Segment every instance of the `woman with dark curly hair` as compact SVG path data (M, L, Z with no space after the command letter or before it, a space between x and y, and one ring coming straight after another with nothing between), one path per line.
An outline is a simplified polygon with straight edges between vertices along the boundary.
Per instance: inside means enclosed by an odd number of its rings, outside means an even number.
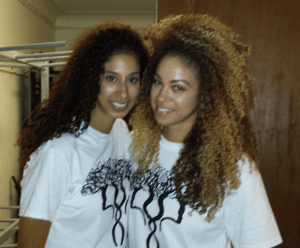
M125 247L126 242L127 218L125 214L125 205L129 190L129 178L124 172L129 163L123 159L122 139L127 134L128 130L126 123L120 119L126 116L133 107L138 95L140 84L140 77L144 70L148 59L148 52L139 34L127 24L116 22L111 22L94 27L85 32L75 43L73 52L65 67L55 81L49 98L36 108L30 118L25 124L22 130L18 145L22 146L21 164L25 167L21 184L22 188L20 210L19 248L28 247L32 248L45 247L81 247Z
M246 68L246 58L250 53L249 47L241 43L235 33L217 19L206 15L181 15L169 17L147 28L143 36L150 42L152 55L145 71L136 109L130 121L133 128L131 143L129 149L133 160L137 165L137 171L131 178L131 196L129 209L128 238L130 248L158 247L169 248L180 247L225 248L230 240L234 247L263 248L272 247L282 242L280 234L266 194L258 167L258 155L255 138L248 118L246 114L251 102L251 79Z

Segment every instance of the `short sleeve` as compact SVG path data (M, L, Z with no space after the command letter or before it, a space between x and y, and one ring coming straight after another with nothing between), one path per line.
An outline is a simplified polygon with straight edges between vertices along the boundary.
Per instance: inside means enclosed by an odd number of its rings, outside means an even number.
M66 197L70 182L70 177L65 158L57 151L55 151L54 147L44 146L31 155L30 160L27 164L23 174L23 178L21 182L21 193L20 212L20 216L53 221L57 209L62 200Z
M261 176L258 170L253 168L251 174L250 170L249 161L246 161L241 168L241 185L236 192L236 193L230 196L224 201L225 213L225 226L228 238L231 240L234 248L268 248L273 247L281 243L282 239L273 213L269 202Z

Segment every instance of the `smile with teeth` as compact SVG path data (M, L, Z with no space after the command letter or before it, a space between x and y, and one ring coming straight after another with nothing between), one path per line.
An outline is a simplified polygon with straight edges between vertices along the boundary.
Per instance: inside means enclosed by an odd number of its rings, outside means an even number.
M158 108L159 111L164 112L172 111L174 109L162 108Z
M116 107L125 107L128 103L121 104L116 102L112 102L112 104Z

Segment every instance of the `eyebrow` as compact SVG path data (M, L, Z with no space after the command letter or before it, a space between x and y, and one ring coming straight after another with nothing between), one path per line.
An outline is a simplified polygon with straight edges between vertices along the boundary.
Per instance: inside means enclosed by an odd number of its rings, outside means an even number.
M191 85L188 81L181 79L176 79L169 81L172 83L182 82L190 86ZM155 76L156 76L160 79L162 78L156 73L155 72Z
M119 75L119 73L112 71L106 71L103 73L109 73L117 75ZM141 74L138 72L133 72L128 75L130 75Z

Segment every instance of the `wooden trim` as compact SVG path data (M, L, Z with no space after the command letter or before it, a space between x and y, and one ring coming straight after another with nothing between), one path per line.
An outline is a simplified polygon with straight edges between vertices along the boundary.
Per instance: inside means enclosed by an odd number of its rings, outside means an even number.
M197 5L197 1L195 0L187 0L187 9L186 14L196 14L197 10L197 6L195 5Z

